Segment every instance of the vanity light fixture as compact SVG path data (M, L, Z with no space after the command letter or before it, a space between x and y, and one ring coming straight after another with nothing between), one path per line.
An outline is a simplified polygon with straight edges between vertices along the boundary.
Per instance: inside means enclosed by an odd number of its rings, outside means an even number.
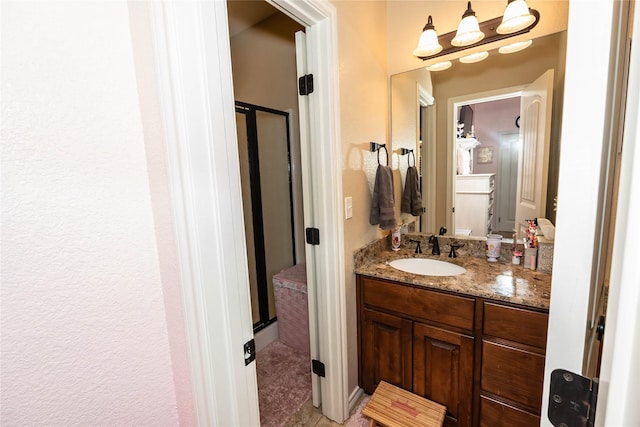
M487 51L481 51L483 52L479 52L468 55L460 58L459 61L466 64L472 63L479 62L485 59L490 55Z
M436 54L442 51L442 47L438 41L438 37L433 24L432 20L432 16L429 16L427 23L424 27L417 46L413 53L416 56L427 56Z
M496 30L498 34L510 34L526 28L534 22L536 18L531 13L525 0L509 0L501 23Z
M474 12L471 8L471 2L468 2L468 6L457 30L438 36L433 28L433 20L431 16L423 29L418 46L413 52L415 56L423 60L430 60L462 51L468 48L495 42L528 33L537 25L540 19L540 14L537 10L528 8L525 0L509 0L505 12L505 19L501 16L482 22L478 24ZM497 30L505 20L505 28L512 32L500 34ZM434 53L427 54L428 49L422 50L423 38L429 40L428 45L425 40L424 46L429 46ZM512 24L517 16L521 16L519 25ZM527 9L522 14L513 12L510 10L521 11ZM438 41L433 41L434 36ZM470 36L474 35L475 39ZM509 18L512 14L513 18Z
M445 61L443 62L439 62L434 64L427 67L425 68L429 71L440 71L445 70L451 67L452 65L451 61Z
M531 45L532 44L532 40L526 40L524 41L517 42L507 45L503 46L498 49L499 53L504 54L508 54L517 52L525 49Z
M471 3L469 0L467 8L462 17L457 29L456 36L451 40L451 44L458 47L467 46L479 42L485 37L484 33L480 30L478 21L473 10L471 8Z

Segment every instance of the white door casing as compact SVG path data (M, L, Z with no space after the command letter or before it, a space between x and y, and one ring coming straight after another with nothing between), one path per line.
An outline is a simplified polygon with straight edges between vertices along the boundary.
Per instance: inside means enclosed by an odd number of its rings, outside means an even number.
M303 169L303 179L308 179L311 184L313 212L313 224L305 223L305 227L314 227L320 230L320 246L306 246L308 253L313 253L315 258L315 285L319 360L326 366L326 376L319 379L323 414L334 421L343 422L348 416L349 410L347 364L345 279L341 147L339 132L339 88L337 36L337 13L333 5L327 0L268 0L268 2L301 24L305 26L307 54L307 72L314 75L314 91L308 97L308 122L310 138L307 157L313 160L313 167L309 170Z
M259 418L255 363L245 366L243 344L253 338L244 229L242 217L242 205L226 7L226 2L168 2L151 2L151 15L163 121L167 145L169 182L177 245L188 354L194 401L195 418L198 425L233 425L258 426Z
M637 380L640 376L640 365L637 361L640 357L640 255L637 249L637 240L636 236L637 220L640 216L640 45L637 41L640 40L640 8L635 7L631 52L627 93L617 211L607 313L607 320L600 378L601 391L598 398L598 409L596 415L596 426L637 425L640 419L640 406L638 402L640 394L640 384Z
M198 425L259 425L255 364L244 366L243 344L252 338L248 277L242 218L236 214L242 211L226 2L184 2L160 1L150 2L164 123L167 137L168 165L176 231L179 263L196 418ZM320 334L321 359L327 366L327 376L322 381L323 411L329 418L341 422L347 416L346 329L345 282L339 128L339 107L336 16L335 8L326 0L271 0L273 5L308 28L308 61L315 75L316 91L310 98L311 130L313 139L324 142L310 146L319 177L314 182L315 225L321 232L321 246L316 248L316 278L323 290L317 301L319 322L323 327Z
M581 2L573 0L570 4L567 41L562 130L561 134L558 197L553 273L549 315L541 421L541 426L551 426L547 416L551 371L560 368L581 373L585 356L586 326L589 322L591 283L594 260L594 244L598 231L599 196L607 122L609 84L612 68L609 61L612 44L614 0ZM598 398L597 422L602 410L608 412L607 405L624 406L624 401L607 401L607 387L602 384ZM616 334L616 326L608 324L605 339L605 348L610 334ZM589 55L584 55L584 36L590 39ZM602 358L603 367L609 362L606 350ZM620 364L619 369L629 370L630 364ZM589 24L595 20L600 23L596 28ZM611 282L611 292L618 285ZM620 199L625 196L621 190ZM618 423L606 425L626 425Z
M552 96L554 74L553 70L549 70L522 90L520 115L521 119L521 144L518 161L518 174L516 198L516 227L519 237L523 236L526 229L526 220L532 220L539 217L545 217L548 174L548 167L551 132Z

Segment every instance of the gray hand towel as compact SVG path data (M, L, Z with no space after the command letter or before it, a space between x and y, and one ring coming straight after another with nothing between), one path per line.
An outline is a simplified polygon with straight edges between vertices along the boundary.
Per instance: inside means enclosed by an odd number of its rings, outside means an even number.
M374 225L379 224L384 231L396 228L396 222L394 208L394 194L393 175L391 169L387 166L379 165L376 172L370 215L370 224Z
M414 216L418 216L423 213L421 197L419 186L419 178L417 170L414 166L409 166L406 173L405 185L401 202L401 213L409 213Z

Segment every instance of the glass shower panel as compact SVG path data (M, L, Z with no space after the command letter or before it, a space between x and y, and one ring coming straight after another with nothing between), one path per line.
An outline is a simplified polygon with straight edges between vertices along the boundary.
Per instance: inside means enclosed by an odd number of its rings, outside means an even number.
M236 112L236 119L238 143L240 173L242 178L241 183L243 202L243 211L245 227L245 235L246 241L249 279L252 314L252 321L255 325L260 322L258 283L256 272L256 261L254 231L252 214L251 183L249 178L250 174L250 168L248 148L247 121L247 116L243 113Z
M272 277L284 269L292 266L295 262L294 254L291 191L288 128L287 117L263 111L257 110L256 116L261 192L263 228L264 232L264 251L269 303L269 317L273 318L276 314Z

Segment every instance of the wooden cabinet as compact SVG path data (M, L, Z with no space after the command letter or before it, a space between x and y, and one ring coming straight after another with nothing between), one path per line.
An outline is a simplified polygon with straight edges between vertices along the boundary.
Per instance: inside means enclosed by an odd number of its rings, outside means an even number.
M357 275L359 385L371 395L379 382L383 380L447 406L445 426L539 426L547 326L547 312L462 295L443 292Z
M413 392L447 406L445 422L446 426L463 425L471 425L472 410L473 384L474 339L470 336L440 328L419 323L414 323L413 340Z
M358 280L359 332L359 374L360 384L367 393L372 393L379 382L383 380L447 406L445 426L470 426L472 417L474 342L472 331L474 325L475 299L448 294L360 276Z
M362 387L371 394L380 381L385 381L402 388L410 390L412 385L411 349L412 331L412 321L403 318L366 309L363 311L362 326L363 344L361 361L363 371L369 373L363 379Z
M546 313L488 302L484 302L484 309L481 372L481 387L480 426L505 425L518 421L516 426L538 426L540 422L540 414L542 399L545 353L548 317Z

